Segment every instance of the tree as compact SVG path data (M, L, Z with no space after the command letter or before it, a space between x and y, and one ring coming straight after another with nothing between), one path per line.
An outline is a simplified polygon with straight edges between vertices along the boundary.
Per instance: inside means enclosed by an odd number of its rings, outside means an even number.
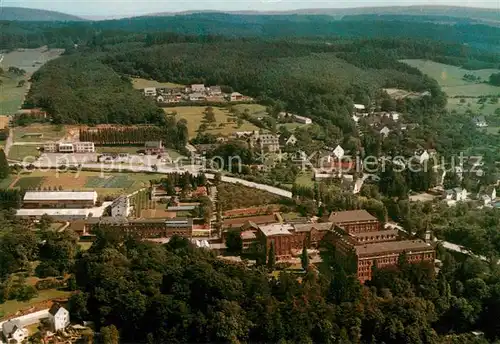
M227 252L235 254L240 254L242 250L243 246L243 242L241 236L241 234L239 230L229 230L226 236L226 242Z
M23 87L24 86L26 81L24 80L20 80L17 85L17 87Z
M301 260L302 268L306 271L309 265L309 258L306 245L304 242L301 256Z
M500 86L500 73L494 73L490 75L489 79L489 83L492 85L496 86Z
M0 180L4 179L8 177L10 173L10 169L5 153L3 149L0 149Z
M101 328L101 332L102 340L104 344L119 344L119 333L117 329L114 325L112 325Z
M269 270L274 270L275 265L276 261L276 257L274 241L271 241L271 244L268 253L268 258L267 256L268 261L267 262L267 266Z

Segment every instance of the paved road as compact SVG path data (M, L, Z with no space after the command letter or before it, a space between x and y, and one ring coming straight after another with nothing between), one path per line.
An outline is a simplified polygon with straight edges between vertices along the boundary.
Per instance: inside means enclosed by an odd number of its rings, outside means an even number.
M151 172L163 174L174 173L181 173L188 172L195 175L199 173L201 169L201 166L191 165L180 168L160 166L159 165L155 171L150 166L136 165L128 165L97 163L85 163L78 166L82 169L95 169L104 173L109 172ZM280 196L287 198L292 198L292 193L289 191L263 184L256 183L233 177L222 176L221 181L234 184L240 184L245 186L262 190ZM44 169L55 166L50 166L42 161L37 161L32 164L37 168ZM215 175L210 173L206 173L206 177L209 179L214 179Z

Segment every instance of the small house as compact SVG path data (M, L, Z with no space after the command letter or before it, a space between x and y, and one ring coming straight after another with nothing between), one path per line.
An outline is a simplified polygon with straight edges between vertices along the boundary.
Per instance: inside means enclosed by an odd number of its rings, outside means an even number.
M354 108L355 112L364 112L366 109L365 105L361 104L354 104Z
M380 131L380 133L383 137L384 135L384 138L388 137L389 134L391 130L386 126L384 126Z
M29 334L27 329L23 328L20 320L11 320L5 321L2 325L2 330L3 336L7 343L22 343L26 339L27 339Z
M68 310L67 310L63 307L57 304L55 304L50 308L49 313L49 320L52 326L52 329L56 332L62 330L64 330L70 323L70 316Z
M145 142L145 147L144 149L146 154L151 155L163 154L165 151L161 140L159 141L149 141Z
M488 125L484 117L482 116L481 116L474 118L474 124L477 126L475 127L481 128L488 127Z
M243 100L243 95L241 93L237 92L234 92L230 94L230 101L232 102L236 101L240 101Z
M458 187L456 188L450 189L445 191L445 199L448 200L453 200L458 202L467 200L467 193L466 189L465 189Z
M293 134L286 140L285 145L290 146L288 145L292 145L292 146L296 144L298 140L297 139Z
M208 93L213 96L218 96L222 95L222 91L220 86L210 86L208 90Z
M194 92L189 95L189 101L202 101L206 100L206 96L202 93L198 92Z
M204 84L192 84L190 89L192 93L204 93L206 90L206 88Z
M156 88L152 87L148 87L150 88L144 88L144 95L150 97L155 97L157 94Z

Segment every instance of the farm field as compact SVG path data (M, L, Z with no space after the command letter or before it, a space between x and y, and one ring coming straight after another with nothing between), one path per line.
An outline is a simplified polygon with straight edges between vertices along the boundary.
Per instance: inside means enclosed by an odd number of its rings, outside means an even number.
M500 72L498 69L488 69L472 71L466 70L459 67L448 65L426 60L420 60L401 60L405 63L420 70L424 73L437 80L440 85L449 97L462 96L470 96L477 97L483 95L495 95L500 94L500 87L490 85L482 83L477 83L466 81L461 78L466 74L471 74L482 79L480 81L487 81L492 73Z
M100 172L85 171L75 172L64 172L58 173L56 170L44 171L37 170L30 173L19 175L13 187L24 189L45 188L81 191L97 191L100 196L112 196L120 194L128 194L148 186L151 179L160 179L163 175L157 174L135 173L105 173L103 177Z
M9 151L8 158L13 160L22 161L27 157L32 157L32 158L25 161L30 162L35 161L34 157L35 158L39 156L39 152L36 145L15 145L11 146Z
M14 136L14 142L36 142L57 141L63 139L68 133L69 127L59 126L55 125L41 124L33 124L28 126L22 127L17 127L13 128ZM43 134L40 136L32 136L29 134Z
M0 305L0 315L7 316L14 314L18 311L28 308L38 303L54 299L63 299L71 297L71 292L58 290L54 289L49 289L47 290L40 290L38 296L30 300L25 302L21 302L16 300L10 300Z
M236 121L236 117L232 116L227 109L223 108L213 107L213 109L216 121L211 127L210 124L205 132L215 135L220 135L227 136L236 131L248 131L259 130L259 128L245 120L241 127L237 126L236 122L228 123L228 119L232 119ZM165 108L164 110L166 114L171 114L175 112L177 113L175 117L178 120L183 119L187 120L189 139L196 137L198 129L201 123L206 123L204 116L205 106L188 106L186 107L177 107Z
M58 57L63 53L64 49L53 49L49 50L46 46L35 49L19 49L3 55L4 57L0 67L6 71L10 67L15 67L23 69L28 73L24 76L20 77L7 73L2 79L3 83L0 87L0 114L8 115L14 113L19 109L23 102L25 93L28 88L28 82L22 87L17 87L20 80L28 80L32 74L48 61Z
M132 83L134 88L137 89L141 89L149 87L154 87L158 88L161 87L172 88L181 87L185 87L184 85L172 83L167 82L165 83L158 82L154 80L150 80L139 78L132 78Z

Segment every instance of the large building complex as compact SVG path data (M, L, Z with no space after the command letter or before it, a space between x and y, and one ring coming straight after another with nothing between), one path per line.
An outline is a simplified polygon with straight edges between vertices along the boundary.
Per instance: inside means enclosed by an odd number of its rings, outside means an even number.
M243 225L240 229L244 247L249 247L252 242L261 241L269 252L272 244L278 262L299 256L304 246L308 248L318 248L322 241L328 241L335 245L337 254L341 257L354 257L357 264L357 276L361 283L371 279L372 266L383 267L396 265L401 254L405 254L410 263L426 261L434 263L435 255L435 250L432 245L421 240L406 240L401 238L397 229L382 229L381 223L373 216L365 210L332 212L325 223L310 223L292 224L276 223L261 225L253 224Z

